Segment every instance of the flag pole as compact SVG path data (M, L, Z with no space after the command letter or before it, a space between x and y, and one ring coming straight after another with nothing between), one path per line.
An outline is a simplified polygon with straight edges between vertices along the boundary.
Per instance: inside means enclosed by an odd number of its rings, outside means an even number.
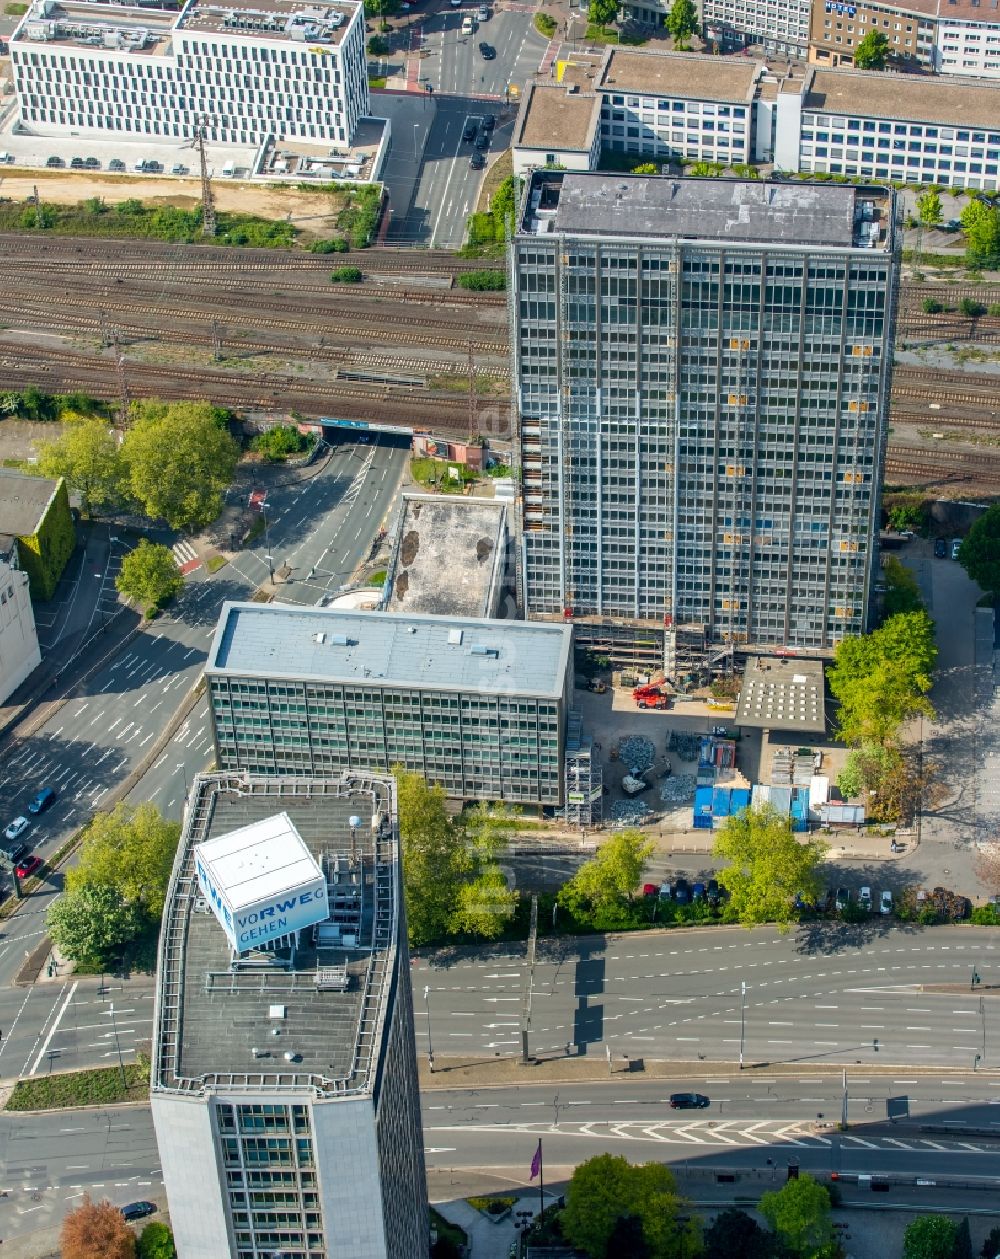
M542 1149L542 1139L539 1137L539 1172L540 1176L539 1201L539 1217L544 1209L544 1161Z

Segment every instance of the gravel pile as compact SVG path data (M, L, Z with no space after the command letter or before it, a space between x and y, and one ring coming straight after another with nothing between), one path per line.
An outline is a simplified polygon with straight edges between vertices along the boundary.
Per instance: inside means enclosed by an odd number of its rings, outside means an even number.
M681 803L693 800L697 784L697 778L693 775L680 775L664 780L660 789L660 799L665 802L674 803Z
M640 823L652 812L647 805L640 799L623 799L614 801L611 808L611 815L613 823L632 826Z
M656 754L653 742L644 736L631 736L621 739L619 746L619 759L626 768L639 774L649 769L653 766Z
M697 760L700 753L701 740L700 736L675 731L671 731L667 745L668 751L674 751L680 760L686 761Z

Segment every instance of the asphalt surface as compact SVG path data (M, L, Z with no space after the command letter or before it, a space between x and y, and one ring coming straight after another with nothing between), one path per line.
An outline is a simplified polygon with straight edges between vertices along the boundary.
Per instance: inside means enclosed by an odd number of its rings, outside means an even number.
M745 1018L745 1063L867 1063L964 1066L1000 1067L1000 994L983 996L968 989L974 965L985 987L1000 982L1000 943L989 934L960 927L905 928L876 917L856 927L819 919L782 938L774 929L711 928L539 942L532 992L530 1051L536 1053L560 1051L603 1057L607 1050L664 1060L735 1062L739 1055L741 1018ZM480 953L452 951L416 959L413 975L419 1051L427 1053L429 1003L431 1045L437 1055L508 1055L520 1051L520 1014L527 977L523 946ZM949 986L947 992L920 992L926 984ZM745 1016L741 1011L741 984L747 984Z
M268 493L268 534L212 577L197 569L172 609L137 636L37 733L11 747L0 774L0 817L14 817L43 784L56 787L58 801L25 832L25 843L45 857L99 809L103 797L139 764L200 675L223 601L246 598L268 580L269 564L287 575L276 590L280 600L312 604L336 591L370 552L373 537L387 520L405 466L406 452L395 446L353 445L340 447L315 477L277 488ZM0 1077L35 1074L59 1066L103 1064L111 1049L101 1033L75 1035L95 1023L108 1024L103 1009L83 1009L101 980L41 981L24 990L11 985L25 957L44 935L44 915L63 885L56 873L5 926L0 942ZM210 765L212 752L206 701L199 702L128 798L154 801L167 816L180 817L191 776ZM149 1031L127 1019L120 1023L120 1044L130 1051ZM103 1002L134 1006L110 990Z

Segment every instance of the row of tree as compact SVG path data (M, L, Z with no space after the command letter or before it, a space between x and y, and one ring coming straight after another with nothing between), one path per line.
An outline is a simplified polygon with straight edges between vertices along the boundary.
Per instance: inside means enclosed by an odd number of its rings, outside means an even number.
M141 938L153 936L162 915L167 886L180 833L180 824L166 820L149 802L133 805L121 802L110 812L97 812L82 835L77 865L67 868L65 890L47 912L46 924L51 938L64 956L91 970L109 966L123 957Z
M41 445L38 466L42 475L62 477L79 492L87 512L99 513L133 505L152 519L164 519L174 529L193 529L205 526L221 513L224 493L234 473L241 449L228 430L229 412L207 403L144 400L132 403L125 435L120 435L104 417L66 415L66 431L58 440Z

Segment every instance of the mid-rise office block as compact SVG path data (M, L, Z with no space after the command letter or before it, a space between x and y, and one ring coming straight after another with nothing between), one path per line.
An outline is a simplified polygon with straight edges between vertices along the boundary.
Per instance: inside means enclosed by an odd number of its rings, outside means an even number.
M668 672L683 668L684 645L743 644L825 651L866 627L885 443L899 232L891 189L641 177L537 171L528 184L512 253L515 373L523 498L521 551L524 606L529 617L572 621L581 641L629 639L631 648L660 644Z
M571 632L568 627L532 625L521 622L394 613L306 609L287 605L226 604L206 665L218 765L259 775L337 775L344 771L388 770L398 763L443 786L450 796L540 805L561 803L565 719L572 688Z
M9 44L22 125L35 133L133 137L190 138L203 123L207 140L257 146L269 139L326 142L342 150L349 146L359 119L369 112L363 6L355 0L338 0L315 9L294 0L254 0L250 8L192 0L178 11L76 0L35 0Z
M805 58L808 52L813 0L739 0L702 0L700 7L704 36L725 51L750 46L758 46L769 55L777 54L790 57Z
M235 775L198 776L193 785L165 905L157 976L151 1107L178 1254L184 1259L407 1259L428 1254L428 1215L394 783L389 777L257 781Z
M0 537L0 703L4 702L40 663L41 657L34 616L30 596L28 575L19 569L16 539Z

